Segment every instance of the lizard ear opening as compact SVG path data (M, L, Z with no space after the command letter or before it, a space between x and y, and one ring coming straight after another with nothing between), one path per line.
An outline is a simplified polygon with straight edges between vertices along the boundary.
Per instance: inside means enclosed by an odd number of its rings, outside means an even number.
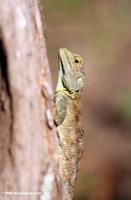
M83 88L84 84L84 81L82 77L80 77L76 80L78 80L79 87L80 89Z

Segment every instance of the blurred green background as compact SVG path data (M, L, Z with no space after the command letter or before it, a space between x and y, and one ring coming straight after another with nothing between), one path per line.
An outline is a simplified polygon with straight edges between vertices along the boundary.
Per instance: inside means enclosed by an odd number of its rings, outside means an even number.
M75 200L131 200L131 1L129 0L51 0L43 0L46 23L47 46L50 65L51 67L54 86L56 85L58 69L57 52L60 47L64 47L68 48L73 52L79 54L83 57L86 71L86 83L83 94L83 126L85 130L85 143L84 148L85 150L75 191Z

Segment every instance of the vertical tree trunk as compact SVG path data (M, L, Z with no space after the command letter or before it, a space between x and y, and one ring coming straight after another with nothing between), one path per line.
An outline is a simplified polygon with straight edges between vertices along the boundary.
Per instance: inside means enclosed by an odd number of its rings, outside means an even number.
M43 27L44 19L42 15L40 3L38 0L0 0L0 192L8 191L19 192L35 192L42 191L41 200L57 200L62 199L62 184L60 180L57 153L57 149L58 143L52 115L53 111L53 105L52 100L53 96L49 66L46 52L45 39L43 32Z

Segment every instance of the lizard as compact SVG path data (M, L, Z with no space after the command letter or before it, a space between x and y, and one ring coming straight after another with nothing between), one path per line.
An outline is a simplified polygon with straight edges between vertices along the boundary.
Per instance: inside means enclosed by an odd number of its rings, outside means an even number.
M58 150L60 162L60 174L62 178L64 185L65 191L67 192L66 196L66 200L72 200L73 196L73 191L79 168L80 160L82 156L83 148L82 149L83 137L83 131L81 127L81 92L84 85L85 79L85 74L82 57L78 55L71 52L65 48L60 48L58 53L59 69L58 80L55 95L55 122L57 127L58 135L60 142L59 148Z

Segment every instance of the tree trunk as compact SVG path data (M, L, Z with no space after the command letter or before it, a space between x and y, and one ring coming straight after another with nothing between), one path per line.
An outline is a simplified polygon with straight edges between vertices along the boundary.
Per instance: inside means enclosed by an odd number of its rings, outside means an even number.
M0 0L0 192L8 191L15 192L42 192L41 199L44 200L57 200L62 199L62 184L59 173L59 167L57 153L58 140L57 142L56 132L53 121L53 94L50 73L45 44L45 37L43 31L43 24L46 25L43 17L39 0ZM33 199L39 199L40 197L33 196ZM12 199L16 199L14 195ZM30 199L28 195L27 199Z

